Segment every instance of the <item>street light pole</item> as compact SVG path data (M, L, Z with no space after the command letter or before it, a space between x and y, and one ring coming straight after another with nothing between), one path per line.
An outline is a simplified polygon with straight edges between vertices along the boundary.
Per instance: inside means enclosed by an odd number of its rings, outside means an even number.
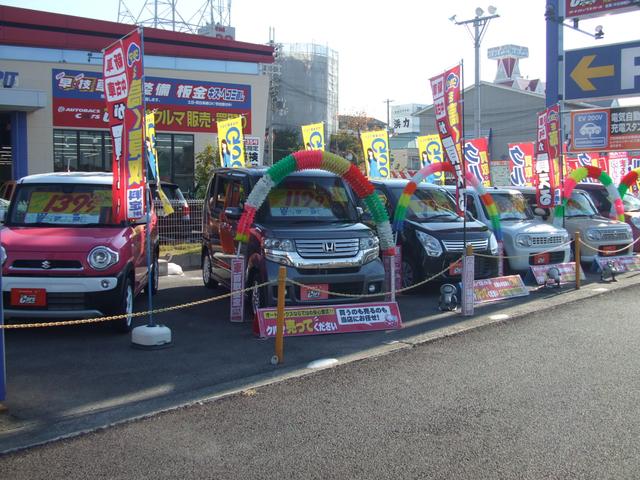
M389 133L391 129L390 128L390 103L394 101L395 100L390 99L386 99L384 102L387 106L387 133Z
M481 106L480 83L480 48L482 40L489 22L493 19L501 16L495 13L497 9L490 5L488 8L489 15L483 17L484 11L478 7L475 12L476 16L472 19L461 21L456 21L456 14L449 19L457 25L464 25L471 36L474 44L475 62L475 79L474 83L475 95L474 123L476 138L481 137ZM473 33L469 25L473 25Z

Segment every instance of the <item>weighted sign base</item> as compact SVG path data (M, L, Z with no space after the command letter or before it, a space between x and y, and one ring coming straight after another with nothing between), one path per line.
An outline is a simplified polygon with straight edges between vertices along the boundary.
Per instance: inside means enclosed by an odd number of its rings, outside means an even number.
M172 345L172 336L171 331L168 327L161 325L146 325L133 328L131 335L131 343L132 347L146 350L166 348Z

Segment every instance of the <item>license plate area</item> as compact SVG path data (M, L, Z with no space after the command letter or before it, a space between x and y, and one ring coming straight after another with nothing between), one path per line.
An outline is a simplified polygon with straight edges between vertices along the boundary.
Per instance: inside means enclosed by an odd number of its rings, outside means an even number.
M618 247L614 245L609 245L607 246L603 246L599 249L601 253L602 256L612 256L617 254L616 249L617 251Z
M543 254L539 254L533 255L533 265L545 265L550 263L550 254L548 253L541 253Z
M463 266L461 261L457 261L449 265L448 274L450 276L458 276L462 275Z
M11 305L15 307L45 307L47 304L46 291L45 289L29 288L13 288L11 291Z
M309 301L324 300L328 299L329 284L310 284L301 287L300 292L301 301Z

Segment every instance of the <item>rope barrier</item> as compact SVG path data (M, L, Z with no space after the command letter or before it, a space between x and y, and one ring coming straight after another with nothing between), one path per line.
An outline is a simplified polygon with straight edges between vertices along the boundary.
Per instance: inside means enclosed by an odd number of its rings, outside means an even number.
M640 241L640 235L638 238L629 244L621 248L616 250L612 250L604 251L597 248L585 242L580 237L580 243L586 247L590 248L591 250L595 250L596 252L606 254L619 253L628 250L628 248Z

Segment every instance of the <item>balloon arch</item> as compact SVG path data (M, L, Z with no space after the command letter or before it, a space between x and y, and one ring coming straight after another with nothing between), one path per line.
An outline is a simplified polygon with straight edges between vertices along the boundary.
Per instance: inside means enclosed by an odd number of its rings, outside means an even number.
M335 173L343 178L367 207L376 225L381 251L388 255L395 255L395 243L386 209L375 192L373 186L357 167L345 159L332 153L318 150L299 151L285 157L270 167L253 188L245 203L244 210L238 224L236 240L246 243L249 237L249 232L257 211L263 203L272 188L276 186L286 177L293 172L311 169L319 169Z
M617 219L624 222L624 208L620 193L615 187L611 178L606 172L599 168L594 166L584 166L573 170L565 180L564 186L562 203L555 207L554 218L554 225L561 226L562 220L566 206L573 190L577 184L586 178L592 178L601 182L606 189L612 201L613 208Z
M453 165L448 162L438 162L425 166L415 174L405 188L399 200L394 213L394 229L401 232L411 197L423 180L431 174L439 172L449 172L455 175L455 170ZM490 193L488 193L480 181L472 173L466 172L466 180L477 192L486 208L492 227L498 241L502 241L502 234L499 213L495 203Z
M640 168L635 168L637 169L632 170L623 176L620 183L618 190L620 196L622 199L630 187L636 183L640 174Z

